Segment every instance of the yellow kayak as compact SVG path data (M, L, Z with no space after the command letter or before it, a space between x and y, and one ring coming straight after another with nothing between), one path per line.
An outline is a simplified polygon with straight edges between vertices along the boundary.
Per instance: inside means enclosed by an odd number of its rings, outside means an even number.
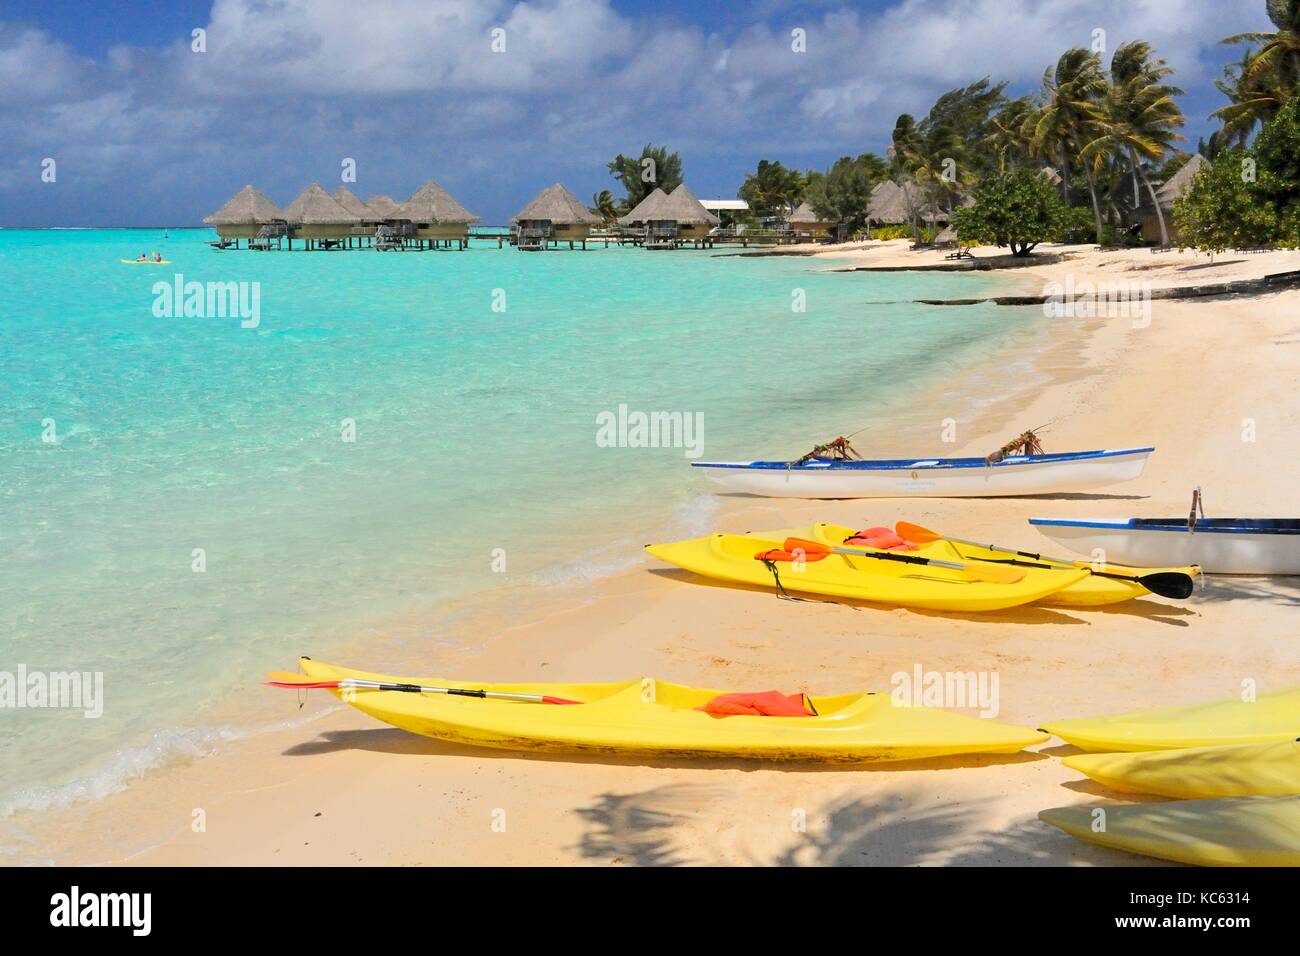
M1108 716L1060 721L1045 724L1042 729L1084 750L1096 752L1121 751L1126 752L1221 746L1286 741L1300 736L1300 688L1259 695L1253 703L1235 699L1190 706L1147 710Z
M1089 843L1171 861L1207 866L1300 866L1300 795L1256 796L1129 805L1077 806L1040 811L1039 819ZM1096 815L1094 810L1104 810L1104 818Z
M347 669L304 658L299 666L316 680L354 679L556 697L582 702L576 705L558 705L381 690L330 691L370 716L410 732L462 744L521 751L655 754L673 756L806 760L850 763L907 760L966 753L1012 753L1047 739L1041 732L931 708L893 706L890 693L858 693L810 698L818 717L718 716L694 710L726 691L688 687L650 678L611 683L571 684L489 684L391 677Z
M1049 595L1039 603L1057 606L1093 607L1119 603L1151 593L1139 583L1102 577L1089 573L1082 579ZM944 540L918 546L917 551L901 552L950 561L988 561L1001 564L1015 556L987 548ZM858 529L826 523L818 523L802 532L802 536L837 545L854 535ZM1101 565L1097 570L1131 576L1173 571L1195 576L1201 571L1193 566L1178 568L1138 568L1116 565ZM1068 562L1034 559L1036 563L1075 570L1091 570L1089 562Z
M807 561L799 571L790 563L776 564L781 586L789 591L916 608L955 611L993 611L1031 603L1081 580L1087 573L1015 568L1019 580L1007 584L974 580L965 572L947 568L922 566L866 557L832 554L819 561ZM719 533L692 540L646 546L646 551L656 558L710 578L768 588L776 587L775 575L755 554L781 549L785 539Z
M1066 757L1063 763L1111 789L1123 792L1146 793L1181 799L1262 795L1300 794L1300 740L1271 743L1126 753L1087 754Z
M120 259L119 262L123 264L138 264L161 265L167 265L172 264L172 260L162 260L158 261L152 260L136 260Z

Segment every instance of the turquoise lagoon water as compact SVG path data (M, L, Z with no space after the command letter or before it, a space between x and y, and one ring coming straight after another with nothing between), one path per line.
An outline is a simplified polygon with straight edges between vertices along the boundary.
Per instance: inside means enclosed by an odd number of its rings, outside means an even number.
M103 671L105 709L97 721L66 710L0 710L0 814L99 794L172 755L202 751L225 732L207 719L219 702L305 651L323 652L389 615L431 613L450 600L520 580L556 584L634 564L650 533L703 533L716 503L679 448L598 448L596 416L616 409L702 413L707 458L796 455L818 440L878 421L867 443L885 451L894 425L938 412L907 405L926 385L1001 349L1040 319L1019 310L868 304L886 300L971 295L990 281L980 276L927 274L826 274L827 263L800 258L719 258L704 252L655 253L616 248L528 255L481 241L468 251L417 254L217 252L199 231L0 231L0 670ZM259 282L260 325L244 329L237 318L158 318L152 286L179 273L188 281ZM157 247L171 266L121 265L118 260ZM492 570L495 547L505 548L507 573ZM794 290L804 290L807 311L792 312ZM207 570L193 570L199 548Z

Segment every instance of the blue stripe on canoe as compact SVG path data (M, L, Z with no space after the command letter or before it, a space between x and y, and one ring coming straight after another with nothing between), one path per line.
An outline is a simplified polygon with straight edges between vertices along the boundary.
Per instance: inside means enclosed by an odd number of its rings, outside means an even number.
M981 457L871 460L844 461L835 459L816 459L797 467L778 461L730 462L692 462L692 467L761 470L804 470L808 471L911 470L931 470L961 468L1005 467L1010 465L1041 464L1100 459L1153 452L1154 447L1113 450L1096 450L1080 452L1008 457L991 466Z
M1292 518L1270 519L1217 518L1197 520L1194 533L1226 533L1272 535L1287 535L1300 534L1300 519ZM1124 520L1103 521L1072 520L1029 518L1030 525L1046 527L1073 527L1115 530L1176 532L1188 533L1186 518L1136 518Z

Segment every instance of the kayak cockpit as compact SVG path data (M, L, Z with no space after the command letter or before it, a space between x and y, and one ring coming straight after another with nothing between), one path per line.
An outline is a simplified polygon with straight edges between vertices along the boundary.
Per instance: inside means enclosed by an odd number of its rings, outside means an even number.
M655 704L674 710L695 710L704 706L716 697L736 691L690 687L647 677L639 682L641 698L644 702ZM858 702L868 695L860 692L849 694L809 697L819 716L824 717L833 715ZM769 687L754 687L755 690L769 690ZM763 717L759 719L767 720L780 718ZM734 719L730 715L724 719Z

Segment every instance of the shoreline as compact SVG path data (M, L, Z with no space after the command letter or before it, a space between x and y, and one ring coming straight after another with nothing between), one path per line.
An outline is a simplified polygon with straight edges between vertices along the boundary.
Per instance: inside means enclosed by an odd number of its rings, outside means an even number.
M611 827L602 842L582 833L579 821L617 820L630 811L613 790L637 777L677 831L691 837L673 851L685 862L800 862L808 852L835 854L836 846L811 838L773 858L790 830L770 808L829 778L845 788L889 779L894 800L911 801L914 770L829 771L705 762L666 766L635 760L601 762L474 751L408 735L376 723L330 699L289 715L314 721L236 741L208 758L159 770L94 803L45 812L52 819L32 822L31 833L57 832L50 858L75 847L83 859L124 863L435 863L467 858L486 863L554 862L562 851L593 862L652 862ZM1152 601L1133 611L1078 614L1035 608L973 620L892 609L794 608L749 592L710 587L643 559L635 567L589 583L534 589L531 620L502 613L512 594L463 611L455 635L497 635L438 650L438 671L457 678L611 679L642 674L709 686L813 686L820 692L882 687L892 662L998 666L1010 704L998 719L1029 724L1059 715L1036 709L1046 692L1034 634L1070 634L1082 622L1116 640L1117 620L1176 631L1193 611ZM1167 355L1129 349L1128 320L1042 326L1033 355L1015 354L1002 372L1019 386L982 404L978 423L950 452L983 454L1026 426L1061 418L1045 435L1051 447L1084 446L1083 436L1115 434L1093 448L1130 441L1158 446L1148 474L1111 494L1082 496L1081 502L1014 499L817 502L719 498L715 524L732 531L833 519L850 523L951 516L951 530L1031 541L1029 529L1008 517L1092 508L1114 514L1186 505L1182 495L1198 479L1185 473L1174 445L1191 444L1187 434L1137 433L1153 424L1110 426L1128 404L1104 394L1121 390L1130 401L1144 390L1133 365L1153 362L1176 384ZM952 767L954 787L993 807L979 818L984 833L1024 827L1019 805L1002 801L995 765L1011 771L1023 788L1037 778L1068 779L1056 762L1024 753L1010 760L925 761L926 767ZM755 780L760 802L745 801L755 817L773 825L759 835L726 820L724 801L678 793L718 778L724 788ZM1230 694L1205 675L1177 671L1178 682L1120 709L1186 700L1189 692ZM1045 863L1077 858L1130 863L1130 858L1079 847L1033 832ZM946 387L926 392L932 406L959 405L971 381L996 381L998 368L966 368ZM528 821L525 836L501 840L476 813L492 800ZM1282 509L1285 502L1268 502L1265 480L1256 474L1256 495L1210 498L1227 510ZM1077 259L998 278L1040 284L1066 267L1106 275L1104 258L1099 268ZM1220 302L1160 303L1161 317L1197 319ZM1102 707L1101 698L1082 687L1061 687L1059 673L1048 682L1082 705ZM538 788L556 791L559 817L528 803ZM720 825L746 838L736 845L710 845L709 827ZM828 630L808 639L818 650L792 651L789 641L804 638L811 619ZM1223 303L1225 311L1258 312L1259 298ZM1277 634L1255 635L1252 655L1267 655ZM190 830L193 810L203 809L210 824L202 834ZM884 647L862 652L860 635L875 630ZM439 828L463 826L438 852ZM1300 683L1300 667L1288 659L1279 669ZM1296 438L1294 407L1280 432ZM1171 352L1197 354L1174 334ZM437 812L415 809L441 791ZM1090 412L1062 417L1061 408L1082 405ZM137 841L132 851L119 839L127 832ZM884 655L885 673L866 657ZM1080 653L1069 646L1053 649L1058 656ZM1170 336L1161 319L1151 334ZM814 671L798 665L821 658ZM391 624L419 629L422 621Z

